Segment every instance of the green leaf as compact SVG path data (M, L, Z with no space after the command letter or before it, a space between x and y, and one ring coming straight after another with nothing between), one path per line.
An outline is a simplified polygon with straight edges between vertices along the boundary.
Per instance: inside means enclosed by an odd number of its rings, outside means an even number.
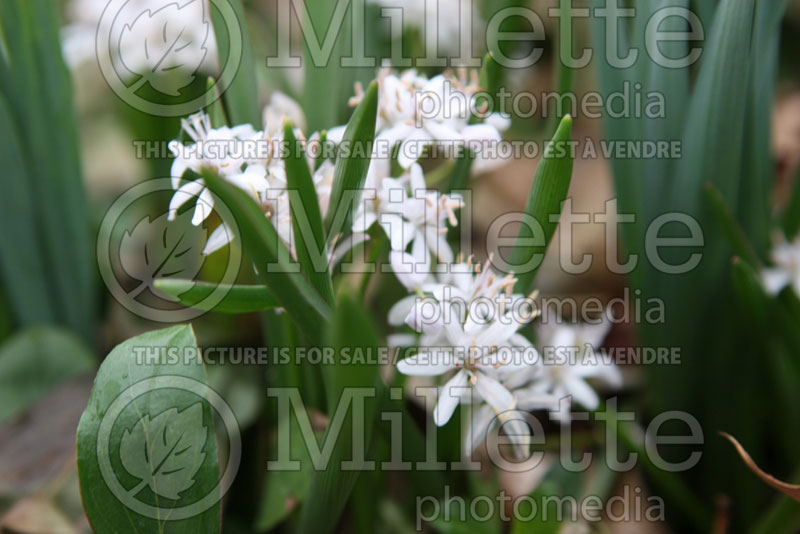
M282 418L278 424L277 435L281 436L287 433L290 437L290 459L299 461L300 469L296 471L286 470L277 470L268 472L265 482L255 528L258 532L268 531L285 519L307 496L310 488L313 475L312 461L302 435L296 417Z
M758 267L760 262L751 244L732 214L721 195L716 187L708 182L705 187L706 196L717 223L724 235L734 253L739 256L753 267Z
M294 319L300 328L312 339L318 339L329 316L330 309L314 288L309 284L291 261L290 253L279 237L275 229L262 210L251 197L235 186L223 180L210 171L204 171L202 175L208 187L234 215L236 231L240 238L245 255L251 259L257 271L258 277L266 285L277 300Z
M503 68L493 57L491 53L487 53L484 57L479 75L479 84L481 88L491 94L495 93L499 90L502 83L503 73Z
M352 116L346 128L340 148L344 147L350 154L340 155L337 159L329 206L326 219L327 240L329 244L334 237L334 222L342 221L340 229L349 231L354 211L357 207L369 167L375 135L378 99L378 82L372 82ZM347 198L347 206L343 206L346 191L354 191L357 195L351 200Z
M800 170L799 168L794 180L792 192L789 202L783 214L782 221L782 227L787 240L792 240L797 236L800 229Z
M43 396L59 383L71 377L92 371L94 367L94 357L78 338L67 331L52 327L32 327L16 334L0 347L0 423L17 414Z
M25 163L26 174L12 174L3 169L2 184L4 192L13 188L11 182L18 181L28 188L32 206L33 228L36 234L35 245L21 243L28 232L13 232L16 243L10 251L37 245L43 266L59 266L37 281L49 296L52 315L31 316L31 308L18 313L27 325L54 321L78 333L87 341L92 340L97 310L95 276L87 215L88 211L81 173L76 119L74 113L70 77L61 55L57 6L48 0L10 0L0 2L0 33L3 39L5 53L0 55L0 92L8 104L7 111L13 127L6 118L2 131L3 139L10 139L10 131L15 131L20 150L18 154ZM11 288L18 280L7 279L4 285ZM20 172L21 166L13 165L10 170ZM16 228L25 222L18 221L13 223ZM29 277L40 275L34 271Z
M118 345L106 358L98 371L88 403L79 423L77 434L78 473L83 504L94 532L99 534L124 532L207 533L220 533L219 469L212 411L207 396L206 374L191 326L177 326L143 334ZM209 499L209 508L202 504L194 510L184 508L202 500ZM172 359L163 356L173 350L179 357Z
M213 128L220 128L229 125L222 102L222 96L219 92L219 88L217 82L213 78L209 77L207 81L207 103L204 111L208 114Z
M768 325L770 298L765 291L761 279L752 265L736 257L732 261L733 287L743 311L747 315L754 327L760 331L767 329Z
M220 85L227 88L223 94L227 110L227 116L233 125L251 124L257 129L261 127L262 121L259 102L255 63L245 16L245 10L241 0L230 0L227 2L234 11L238 20L236 31L240 32L242 44L242 51L241 60L238 68L225 71L234 73L229 77L226 75L220 79ZM212 20L218 45L220 63L224 65L225 60L230 60L231 52L231 37L228 32L224 17L212 5Z
M536 171L525 212L539 223L543 230L543 238L540 245L532 246L524 244L534 238L532 229L526 224L521 225L514 248L508 261L512 268L524 266L517 274L518 280L516 287L517 292L526 292L533 281L557 226L563 203L568 193L571 179L573 163L572 153L569 147L564 145L571 140L572 119L568 114L562 120L552 140L548 145Z
M247 286L243 285L233 285L225 288L226 293L224 298L212 307L202 302L220 286L216 284L191 280L167 279L157 279L155 283L155 289L177 300L184 306L227 314L242 314L277 308L281 306L266 286L258 285Z
M13 250L14 254L0 254L0 272L17 321L23 325L34 324L38 322L52 322L57 311L45 284L44 258L37 241L33 194L30 189L31 179L22 157L22 149L11 117L6 99L0 94L0 130L3 134L6 146L0 153L0 168L4 169L3 193L0 197L0 222L3 228L15 228L13 232L8 231L0 232L0 248L5 251Z
M326 470L315 471L309 494L303 508L298 532L314 532L322 534L333 532L358 477L359 470L342 470L342 461L352 458L354 445L354 427L362 425L368 451L372 436L379 398L367 398L363 417L356 418L351 406L338 433ZM323 375L330 414L334 414L346 388L373 388L382 391L378 365L373 360L366 363L342 363L343 349L349 350L353 356L356 351L376 351L378 346L377 333L367 312L350 295L344 294L341 298L328 333L330 346L334 347L337 358L335 364L323 366ZM330 425L324 439L334 439Z
M293 124L288 120L284 126L285 153L284 157L291 209L293 232L298 262L309 280L328 304L332 304L334 300L332 280L329 272L324 228L314 182L302 146L295 137Z

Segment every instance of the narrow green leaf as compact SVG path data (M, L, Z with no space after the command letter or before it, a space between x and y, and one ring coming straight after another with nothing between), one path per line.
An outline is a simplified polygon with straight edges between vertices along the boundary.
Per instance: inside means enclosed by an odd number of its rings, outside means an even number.
M15 252L0 254L0 272L17 321L23 325L53 322L56 311L43 281L48 279L45 275L44 260L37 242L35 218L36 210L30 186L31 178L22 159L22 149L11 118L6 99L0 94L0 127L6 146L0 153L0 166L3 170L3 193L0 197L0 223L6 230L14 227L14 231L0 232L0 249Z
M792 192L789 202L782 216L782 226L786 239L791 241L797 236L800 229L800 170L799 168L794 180Z
M213 128L220 128L229 125L225 113L221 97L217 83L213 78L209 77L207 83L207 103L204 111L208 114Z
M338 157L335 168L335 172L330 201L326 219L327 239L329 243L334 236L332 232L335 220L342 220L342 225L340 231L347 231L350 227L354 210L358 203L370 163L375 134L378 99L378 82L372 82L365 94L363 99L354 112L346 128L340 148L340 154L346 150L348 154L343 154ZM355 198L347 202L347 206L342 206L346 191L356 191Z
M220 533L219 466L214 428L214 418L208 398L206 374L201 358L185 357L199 352L191 326L182 325L140 335L119 345L106 357L97 374L87 406L80 420L77 432L77 456L79 483L84 506L93 531L100 534L164 532L194 534ZM173 350L180 358L141 357L143 355L161 355ZM208 498L208 508L201 502L194 512L186 507ZM190 516L182 519L180 513Z
M257 129L261 127L262 121L259 102L255 62L246 22L245 10L241 0L229 0L225 3L233 9L238 20L238 28L227 28L224 17L214 6L213 1L211 12L213 24L218 45L220 63L224 65L225 60L230 60L232 38L227 32L235 31L240 33L242 44L241 61L237 68L226 71L234 74L220 78L221 87L228 87L223 94L227 111L227 116L234 125L250 124Z
M220 286L216 284L191 280L169 279L157 279L154 287L168 296L179 300L184 306L227 314L241 314L273 309L281 306L266 286L260 285L233 285L226 288L226 295L221 301L212 306L204 305L203 301L211 295Z
M61 382L76 375L93 371L95 365L93 356L80 340L67 331L52 327L34 327L19 332L0 347L0 423L20 412L50 391L54 387Z
M481 88L491 94L494 94L500 87L502 83L503 71L502 67L493 57L491 53L487 53L484 57L479 75L479 83Z
M705 186L706 197L710 206L717 223L724 235L734 253L739 256L753 267L758 267L760 262L750 242L733 216L717 188L709 182Z
M344 470L341 462L352 458L354 447L354 427L362 427L366 442L364 449L368 451L380 399L374 397L367 398L364 413L357 417L351 405L345 416L343 425L339 429L327 469L315 472L307 499L303 506L300 524L297 531L302 533L311 532L326 534L334 531L359 474L359 470ZM378 346L377 333L367 312L348 295L342 295L329 331L329 345L334 347L337 359L335 365L325 365L323 372L330 415L334 414L345 390L349 388L371 388L378 396L383 389L379 374L379 366L373 362L347 365L343 363L343 349L353 351L375 351ZM330 425L324 439L334 439Z
M516 287L517 292L526 292L533 281L557 226L563 203L568 193L571 180L573 163L572 152L567 144L571 139L572 118L568 114L562 120L552 140L548 145L536 171L525 212L541 225L543 237L539 244L532 246L528 243L535 237L533 231L528 224L521 224L514 248L508 261L511 266L520 269L517 273L518 281Z
M261 280L270 290L277 300L295 320L300 328L312 339L318 339L330 313L329 307L309 283L305 280L291 260L290 252L281 241L275 229L262 210L247 194L235 186L223 180L210 171L204 171L202 175L208 187L233 214L245 255L251 259Z
M29 173L27 178L2 173L3 191L11 187L7 182L24 179L33 203L36 238L44 265L59 266L39 281L48 293L56 322L80 333L86 341L92 340L96 313L96 291L85 196L81 174L76 117L74 113L70 75L63 61L60 45L57 5L47 0L11 0L0 2L0 32L4 36L5 51L0 66L0 91L8 101L8 112L12 118L21 149L19 153Z
M765 291L761 279L751 265L735 256L732 261L732 271L733 287L743 311L758 331L766 330L768 323L769 297Z
M332 282L328 267L327 252L323 223L315 187L302 145L295 138L293 124L288 120L284 126L285 153L284 157L291 209L293 232L298 262L309 280L328 304L333 304L334 299Z
M456 162L452 170L448 187L448 192L463 190L468 188L470 180L472 163L474 160L474 155L473 151L466 147L460 151L457 157Z

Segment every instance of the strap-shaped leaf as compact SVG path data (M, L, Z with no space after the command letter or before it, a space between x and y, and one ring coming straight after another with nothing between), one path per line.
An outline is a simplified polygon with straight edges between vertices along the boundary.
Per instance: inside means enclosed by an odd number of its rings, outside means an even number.
M326 219L327 238L330 243L335 231L345 232L349 230L353 215L354 206L358 205L370 162L375 133L378 99L378 82L372 82L348 123L340 148L336 166L330 201ZM355 198L347 199L347 206L342 205L346 191L356 191ZM336 224L338 228L334 228L334 222L342 221L342 225Z
M729 209L717 188L708 182L705 187L706 197L708 201L715 219L732 249L734 253L743 259L753 267L758 267L760 262L752 246L747 237Z
M158 279L155 283L156 289L171 297L178 299L181 304L194 308L228 314L241 314L273 309L281 306L266 286L260 285L234 285L227 287L225 297L219 302L212 306L205 305L203 301L219 288L217 284L192 280L166 279Z
M311 283L328 303L332 304L334 299L332 283L328 267L326 242L321 213L313 179L302 146L296 139L293 131L294 125L288 120L284 126L285 151L284 155L294 234L295 248L299 264Z
M219 89L214 78L209 77L207 81L207 103L205 109L206 113L208 114L213 128L220 128L230 124L229 123L226 117L222 101L222 97L219 93Z
M225 60L230 60L231 50L231 37L228 32L235 30L241 36L242 44L241 62L237 69L228 70L233 73L230 78L220 78L220 85L226 88L224 95L228 118L234 125L249 124L258 129L262 122L259 105L255 63L248 33L244 7L241 0L229 0L227 2L234 11L238 20L238 27L227 29L225 19L216 9L212 9L212 20L218 45L220 63L224 65Z
M246 256L251 259L262 282L267 286L278 301L292 316L302 330L312 339L318 339L328 318L330 309L317 292L305 279L291 260L290 252L281 241L275 229L262 210L248 195L238 188L220 178L213 172L206 170L202 174L206 184L217 197L234 214L236 227Z
M521 225L514 248L509 259L510 266L527 266L523 271L517 273L518 281L516 287L517 292L526 292L531 285L540 266L545 252L555 232L563 203L568 193L572 174L573 161L572 152L565 144L571 139L572 118L567 114L562 120L552 140L548 145L536 171L525 212L539 223L544 233L544 246L534 246L526 245L534 236L532 229L526 224ZM540 259L536 262L535 255L540 255Z
M336 439L327 468L315 473L308 496L304 504L298 532L314 532L322 534L334 532L345 505L359 475L358 470L343 470L341 462L351 459L354 453L353 425L362 425L365 439L365 450L369 449L379 402L379 398L367 398L363 415L357 419L351 405L345 416L342 426L334 430L334 425L330 425L323 439ZM355 365L346 365L341 362L342 349L361 350L374 350L378 345L377 333L366 311L355 300L344 294L336 311L329 332L329 343L336 349L337 361L332 365L326 365L322 371L328 400L329 414L334 414L346 388L375 388L376 395L381 395L382 385L379 375L379 366L372 362ZM333 431L338 432L336 436L331 435Z
M12 126L3 126L2 139L10 138L6 128L14 128L20 149L18 153L28 172L27 177L12 174L4 170L1 180L4 191L12 187L8 182L21 181L28 189L32 204L36 242L44 265L59 266L37 281L49 295L53 321L81 334L85 340L92 340L96 313L95 284L86 201L81 175L76 118L74 114L70 77L63 60L60 48L58 17L55 4L46 0L10 0L0 2L0 34L2 41L0 56L0 92L7 100ZM16 315L27 324L50 322L51 318L43 315L29 322L30 309ZM26 247L18 241L26 238L23 234L14 233L19 247ZM18 283L9 279L5 286Z

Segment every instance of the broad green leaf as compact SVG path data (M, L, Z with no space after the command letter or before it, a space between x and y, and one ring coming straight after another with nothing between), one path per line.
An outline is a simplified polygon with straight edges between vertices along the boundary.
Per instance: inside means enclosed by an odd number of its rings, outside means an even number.
M749 263L753 267L758 267L760 262L751 244L732 214L718 190L712 184L707 183L705 189L706 196L712 212L720 229L721 229L733 252Z
M312 339L318 339L329 316L330 309L314 288L309 284L291 261L290 253L279 237L275 229L262 210L247 194L235 186L221 179L212 172L204 171L203 177L210 190L228 207L235 217L235 227L240 238L245 255L251 259L261 280L269 289L276 299L292 316L299 327Z
M534 239L533 231L528 224L522 224L517 236L516 243L508 261L512 267L522 266L521 271L517 273L518 280L516 290L524 293L529 289L541 264L545 252L556 230L563 203L568 193L572 175L573 159L570 147L566 145L571 139L572 118L568 114L562 120L553 138L546 148L542 158L538 165L527 203L525 213L537 221L543 230L543 238L536 247L526 243Z
M20 412L47 393L60 382L79 374L91 372L95 366L93 356L80 340L70 333L54 327L33 327L17 333L0 347L0 423Z
M88 403L79 423L77 435L78 474L84 507L94 532L100 534L124 532L208 534L220 532L219 470L213 412L209 401L206 374L191 326L177 326L143 334L118 345L106 358L98 371ZM164 357L171 350L178 358Z
M39 316L24 324L43 323L52 320L78 333L87 341L92 340L96 314L96 290L86 202L81 174L76 119L74 113L70 77L61 55L57 6L48 0L10 0L0 3L0 33L3 37L4 53L0 55L0 92L6 100L20 150L18 154L25 163L26 175L13 175L8 170L19 172L19 164L3 171L3 191L12 190L11 182L21 182L29 190L36 237L33 245L21 243L27 232L13 232L17 243L12 250L38 246L42 265L59 266L38 281L50 297L52 314ZM3 139L11 138L7 123L3 128ZM18 280L6 280L6 287L16 284ZM18 221L11 224L17 227L24 223Z
M254 128L259 129L262 121L258 95L258 85L256 75L256 66L248 31L244 7L241 0L230 0L226 2L234 11L238 20L237 28L231 29L239 32L242 42L242 48L241 61L237 68L227 71L234 73L229 77L220 78L221 87L227 87L223 95L225 102L228 118L233 125L251 124ZM224 66L224 62L229 59L231 48L231 37L222 14L215 8L212 1L211 6L212 21L218 45L220 63Z
M225 296L221 301L211 307L202 302L218 288L218 284L190 280L168 279L159 279L155 281L155 289L176 300L188 307L229 314L240 314L272 309L279 307L278 302L266 286L254 285L250 286L242 285L235 285L227 287Z
M329 243L335 236L331 233L335 229L345 232L349 230L354 212L358 204L369 167L375 135L378 99L378 84L374 81L369 87L360 103L354 112L346 128L340 148L340 155L336 162L334 178L326 221L327 239ZM353 199L346 199L347 190L357 193ZM338 220L342 221L341 228L334 228L334 223ZM341 154L345 148L349 154ZM341 205L347 201L346 207Z
M359 470L342 470L342 461L352 458L354 446L354 426L360 426L367 442L365 449L369 450L379 399L368 398L363 416L357 419L351 405L346 415L335 442L330 460L325 470L315 472L307 499L303 506L298 532L314 532L322 534L334 532L342 512L359 475ZM374 388L377 397L382 391L378 365L373 360L356 364L345 364L341 361L344 356L343 349L351 351L374 351L378 346L378 337L371 320L361 305L345 294L341 298L329 330L329 346L334 347L337 359L334 364L324 366L323 375L330 414L334 414L344 391L348 388ZM332 439L330 425L323 439Z
M332 304L334 299L332 282L328 267L327 252L323 223L315 187L302 145L295 139L293 123L287 121L284 126L285 153L284 157L291 210L294 241L297 258L302 270L311 283L328 304Z

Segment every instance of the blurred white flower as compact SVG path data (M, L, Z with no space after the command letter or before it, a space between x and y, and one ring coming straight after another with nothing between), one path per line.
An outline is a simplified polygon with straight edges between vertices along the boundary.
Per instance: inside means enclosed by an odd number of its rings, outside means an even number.
M600 400L597 394L587 381L589 379L599 379L614 389L622 387L622 377L616 365L607 357L598 351L610 329L610 322L605 319L597 324L560 324L548 323L539 325L537 329L538 341L543 353L543 375L535 377L520 375L510 380L508 386L515 390L520 399L533 398L542 394L551 394L560 399L571 397L584 408L593 411L599 407ZM554 416L560 421L570 421L569 404L562 403L560 412L554 412Z
M791 285L795 292L800 296L800 238L797 238L790 243L784 241L775 246L771 253L771 257L775 267L763 269L761 274L764 285L767 291L771 294L778 294L786 285Z
M105 14L113 20L108 43L102 42L98 46L111 46L111 57L119 70L125 69L135 75L147 72L182 70L192 74L199 70L206 73L215 73L218 69L218 52L207 0L128 0L117 13ZM72 69L88 61L96 61L96 41L102 16L111 1L95 0L70 0L65 11L69 22L62 31L62 43L66 62Z

